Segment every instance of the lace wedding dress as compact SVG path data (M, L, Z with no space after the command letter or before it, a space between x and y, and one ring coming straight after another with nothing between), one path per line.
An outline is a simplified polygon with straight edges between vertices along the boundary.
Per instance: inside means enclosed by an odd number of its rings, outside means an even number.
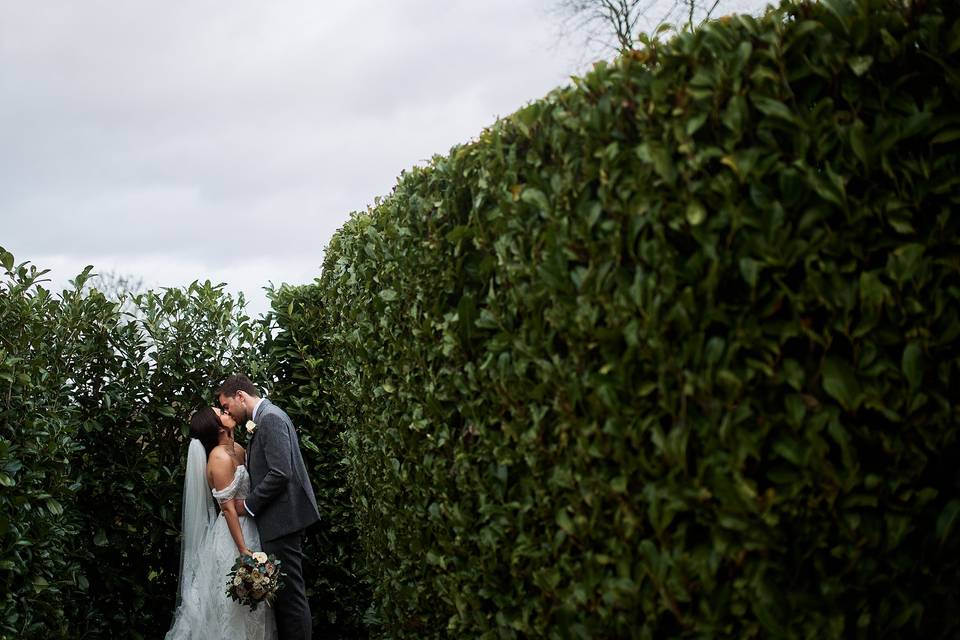
M175 614L173 625L164 640L276 640L277 634L273 609L263 604L251 613L249 607L238 604L226 595L227 576L239 554L222 512L205 531L193 560L184 560L181 601ZM223 491L212 490L213 497L222 503L228 499L245 499L250 494L250 478L245 465L239 465L232 481ZM240 517L240 523L246 546L253 551L261 550L259 535L253 517Z

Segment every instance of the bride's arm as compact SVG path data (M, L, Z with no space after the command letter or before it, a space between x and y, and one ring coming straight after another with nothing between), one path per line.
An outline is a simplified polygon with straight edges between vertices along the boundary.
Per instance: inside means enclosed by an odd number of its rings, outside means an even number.
M226 453L215 450L211 453L209 463L212 479L215 487L218 491L222 491L230 485L233 480L236 470L232 460ZM226 500L221 502L221 508L231 534L239 552L243 554L250 554L250 550L246 547L242 532L238 515L233 500Z

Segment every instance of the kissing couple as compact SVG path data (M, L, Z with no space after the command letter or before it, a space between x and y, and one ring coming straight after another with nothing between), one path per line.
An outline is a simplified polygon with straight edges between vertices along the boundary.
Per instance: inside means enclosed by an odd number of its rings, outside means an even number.
M201 407L192 416L184 485L181 563L176 613L164 640L298 640L311 638L312 624L303 575L303 539L305 529L320 519L316 499L301 454L297 432L286 412L265 399L247 377L238 373L227 378L216 391L219 406ZM252 609L227 597L227 578L238 556L262 552L279 560L285 583L272 605ZM243 425L249 433L246 451L233 440L237 425Z

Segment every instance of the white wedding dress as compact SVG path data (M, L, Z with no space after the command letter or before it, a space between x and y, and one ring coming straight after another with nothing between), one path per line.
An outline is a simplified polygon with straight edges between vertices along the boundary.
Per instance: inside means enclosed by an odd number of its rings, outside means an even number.
M226 593L227 576L239 554L224 517L221 512L204 533L193 561L184 561L181 601L175 614L173 625L164 640L276 640L277 634L273 608L264 604L251 612L249 607L234 602ZM212 497L222 503L228 499L245 499L250 493L250 478L245 465L239 465L232 481L223 491L212 490ZM240 524L246 546L253 551L261 550L259 535L253 517L240 517Z

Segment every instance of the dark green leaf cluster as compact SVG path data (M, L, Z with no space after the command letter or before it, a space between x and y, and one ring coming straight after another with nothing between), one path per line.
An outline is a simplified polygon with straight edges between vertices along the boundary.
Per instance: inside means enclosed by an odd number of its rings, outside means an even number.
M76 539L83 526L82 516L70 508L79 490L68 462L83 450L79 438L79 411L70 398L73 368L87 365L94 355L82 345L98 322L112 314L112 307L101 296L81 299L71 291L59 299L37 284L46 272L27 263L15 264L14 256L0 248L3 277L0 281L0 637L36 637L41 632L64 633L68 626L61 596L88 584L78 557L63 553Z
M331 241L317 291L300 293L328 331L310 342L288 341L289 354L326 372L305 386L342 436L349 483L375 604L371 614L390 637L562 638L767 637L957 637L960 593L957 391L960 380L960 214L960 23L955 2L833 1L816 4L787 2L761 19L728 17L625 56L489 128L476 140L403 175L392 195L345 225Z

